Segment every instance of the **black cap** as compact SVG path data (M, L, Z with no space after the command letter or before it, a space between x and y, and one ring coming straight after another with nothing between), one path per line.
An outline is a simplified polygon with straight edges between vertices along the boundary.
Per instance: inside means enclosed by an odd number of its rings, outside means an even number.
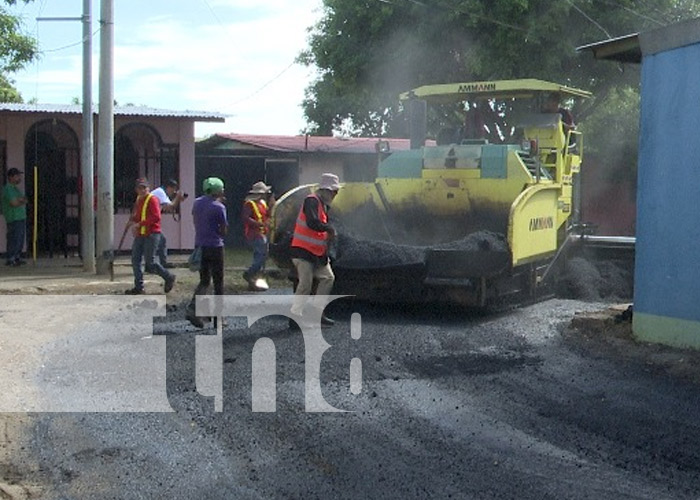
M10 177L11 177L24 173L16 168L10 168L7 172L7 176Z

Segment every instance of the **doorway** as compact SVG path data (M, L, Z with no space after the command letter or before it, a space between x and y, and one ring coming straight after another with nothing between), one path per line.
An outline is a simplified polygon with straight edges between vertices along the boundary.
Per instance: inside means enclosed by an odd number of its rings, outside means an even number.
M56 254L66 257L80 255L80 202L79 187L80 155L78 138L74 131L64 122L56 119L50 119L38 122L31 127L25 138L25 172L26 192L30 201L28 208L28 236L30 253L32 239L36 233L38 255L52 257ZM34 210L36 199L36 227Z

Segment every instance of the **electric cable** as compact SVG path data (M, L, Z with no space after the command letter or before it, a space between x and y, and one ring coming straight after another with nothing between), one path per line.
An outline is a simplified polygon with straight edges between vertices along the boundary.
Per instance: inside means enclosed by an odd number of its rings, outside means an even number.
M438 8L444 11L451 12L483 20L501 26L518 31L527 32L528 30L522 27L501 21L492 17L467 11L456 6L441 6L443 5L430 6L417 0L404 0L410 3L423 7L427 9ZM376 0L379 2L400 7L398 3L387 0Z
M83 37L79 41L63 46L51 49L42 50L39 52L43 54L57 52L83 44L87 39L87 37ZM94 38L100 31L102 27L98 27L90 36L90 38Z
M231 103L230 105L234 106L252 98L280 78L292 67L296 64L296 58L273 77L261 85L255 90L247 95ZM212 15L224 30L228 32L228 28L226 26L220 19L208 1L209 0L200 0L205 4Z
M245 101L251 98L259 93L286 73L290 68L296 64L296 60L293 60L290 64L275 76L262 85L254 91L245 97L231 103L231 105L235 105Z
M570 0L566 0L567 3L589 21L604 33L608 38L612 38L609 32L601 25L577 6Z
M628 12L636 16L641 18L652 22L660 26L665 26L666 24L658 20L647 15L641 13L629 7L625 6L619 4L619 2L615 2L608 0L598 0L608 5L619 7Z

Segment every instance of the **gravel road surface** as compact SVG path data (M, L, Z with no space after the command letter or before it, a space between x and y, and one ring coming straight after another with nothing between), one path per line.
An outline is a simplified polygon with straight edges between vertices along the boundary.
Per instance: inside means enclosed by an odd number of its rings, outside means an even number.
M323 333L330 346L320 367L324 399L346 413L305 413L304 408L304 346L301 334L288 332L284 317L265 317L248 328L241 318L229 318L223 333L222 364L205 369L223 376L223 411L217 412L214 399L197 393L196 340L214 336L214 329L195 332L182 317L182 307L155 321L153 339L164 339L167 346L167 396L174 413L2 413L4 429L1 498L94 499L123 498L280 498L329 498L620 499L627 498L670 499L697 498L700 494L700 424L697 417L700 391L694 368L697 354L634 343L628 336L629 325L607 331L575 330L569 326L576 312L603 310L605 304L556 299L503 313L484 315L430 308L401 309L345 303L332 309L338 323ZM276 413L251 412L252 347L261 336L273 339L277 357ZM68 373L75 363L56 338L38 352L42 362L35 372L36 391L50 398L47 374ZM108 331L72 330L71 341L101 353L124 351ZM362 359L362 391L356 395L350 389L349 365L353 356ZM361 339L350 337L350 314L361 313ZM88 368L99 374L99 365Z

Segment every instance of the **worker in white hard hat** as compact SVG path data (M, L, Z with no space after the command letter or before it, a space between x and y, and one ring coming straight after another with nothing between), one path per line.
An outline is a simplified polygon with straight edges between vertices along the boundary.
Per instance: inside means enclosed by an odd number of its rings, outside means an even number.
M291 312L295 315L301 316L306 302L306 297L312 294L313 288L313 281L317 279L316 295L330 295L335 279L328 256L328 249L330 241L335 237L335 230L329 223L328 213L330 206L341 186L337 175L325 172L321 177L317 191L307 196L303 203L298 216L291 243L290 254L297 273L298 283L295 290L295 300ZM332 326L335 322L324 314L321 317L321 326ZM289 329L299 329L298 323L290 318Z
M271 186L269 186L262 181L254 183L244 201L241 214L246 242L253 252L251 264L243 274L244 279L248 282L249 289L253 291L262 291L268 288L264 278L264 270L268 253L268 235L270 227L270 211L275 201Z

